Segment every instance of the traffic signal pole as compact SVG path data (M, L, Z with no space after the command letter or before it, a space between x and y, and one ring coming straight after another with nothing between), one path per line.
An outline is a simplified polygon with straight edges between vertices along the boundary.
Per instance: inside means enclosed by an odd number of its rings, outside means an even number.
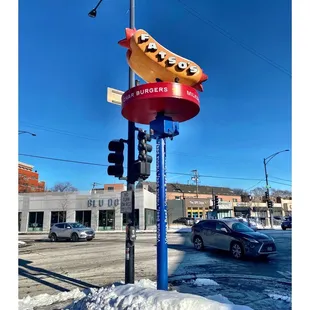
M267 166L266 160L264 157L264 168L265 172L266 186L267 200L267 210L269 211L270 217L270 225L272 229L273 227L273 211L272 206L270 209L269 206L268 202L270 198L269 191L268 179Z
M134 254L135 246L134 241L130 240L129 235L129 225L133 226L135 229L135 196L134 192L135 188L134 169L135 155L135 123L128 120L128 138L127 145L128 143L127 166L127 191L131 191L132 197L132 202L131 223L127 226L126 231L125 252L125 283L128 284L129 283L134 284L134 276L135 272L134 263ZM135 28L135 0L130 0L130 4L129 13L130 16L129 21L129 26L131 29ZM129 66L129 89L135 86L135 75L132 69Z

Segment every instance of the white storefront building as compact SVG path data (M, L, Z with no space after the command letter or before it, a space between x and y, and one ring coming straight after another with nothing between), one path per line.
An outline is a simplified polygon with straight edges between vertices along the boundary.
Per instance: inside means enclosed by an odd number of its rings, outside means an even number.
M112 230L124 230L129 218L129 214L122 214L120 211L121 191L109 192L101 193L83 193L79 192L73 193L48 192L19 194L18 219L18 224L19 232L48 232L52 224L65 221L68 222L79 222L87 226L92 227L95 231ZM137 229L142 230L156 228L156 195L144 189L137 189L135 192L135 220Z

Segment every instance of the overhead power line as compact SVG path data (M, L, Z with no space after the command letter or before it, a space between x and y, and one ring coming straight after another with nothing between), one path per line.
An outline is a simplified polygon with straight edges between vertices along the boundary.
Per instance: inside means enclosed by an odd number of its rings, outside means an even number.
M91 140L99 141L100 139L92 137L85 136L80 134L64 130L60 129L53 128L35 124L26 122L25 121L21 121L19 122L25 124L25 126L38 129L45 131L56 133L60 134L65 135L82 138L84 139Z
M270 177L280 180L288 182L293 182L291 180L287 180L287 179L280 178L273 176L269 175Z
M57 161L73 163L80 164L98 166L107 167L110 165L82 161L72 160L57 158L49 157L34 155L29 154L19 153L19 156L23 156L37 158L41 159ZM198 175L202 178L224 179L239 180L261 181L261 179L254 178L236 177L217 176L211 175L200 175L202 174ZM167 174L185 176L191 176L191 174L189 173L175 172L167 172ZM276 182L271 181L271 182L280 184L287 185L287 184ZM152 172L156 172L156 170L151 170Z
M282 72L291 77L293 75L287 69L280 65L275 62L248 45L244 43L235 37L227 31L215 23L208 19L201 17L197 11L187 5L182 1L178 0L179 3L183 5L186 11L187 11L191 14L223 35L232 41L236 43L246 50L253 54Z
M247 191L257 186L263 181L265 180L262 179L254 185L244 190Z
M19 156L33 157L36 158L51 160L58 161L74 163L79 164L91 165L98 166L108 167L108 165L104 164L93 163L89 162L80 161L70 160L56 158L40 156L27 154L20 153Z

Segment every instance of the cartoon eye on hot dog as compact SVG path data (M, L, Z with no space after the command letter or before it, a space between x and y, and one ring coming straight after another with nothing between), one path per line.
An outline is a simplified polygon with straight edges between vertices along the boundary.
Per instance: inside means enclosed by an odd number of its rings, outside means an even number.
M134 72L147 82L156 82L160 81L165 82L178 82L182 84L188 85L200 91L203 91L203 87L201 84L209 78L198 65L194 62L172 53L157 42L145 31L141 29L138 30L134 29L126 28L126 38L118 42L122 46L129 49L128 50L126 55L128 64Z

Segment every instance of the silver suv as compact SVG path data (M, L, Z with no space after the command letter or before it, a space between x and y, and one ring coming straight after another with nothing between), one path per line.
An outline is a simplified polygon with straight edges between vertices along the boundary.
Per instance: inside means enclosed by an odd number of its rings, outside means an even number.
M59 223L53 224L50 230L48 237L52 242L54 242L58 240L63 239L71 240L75 242L81 239L89 241L93 239L95 237L95 233L93 229L85 226L79 223L75 223L61 222L63 223Z

